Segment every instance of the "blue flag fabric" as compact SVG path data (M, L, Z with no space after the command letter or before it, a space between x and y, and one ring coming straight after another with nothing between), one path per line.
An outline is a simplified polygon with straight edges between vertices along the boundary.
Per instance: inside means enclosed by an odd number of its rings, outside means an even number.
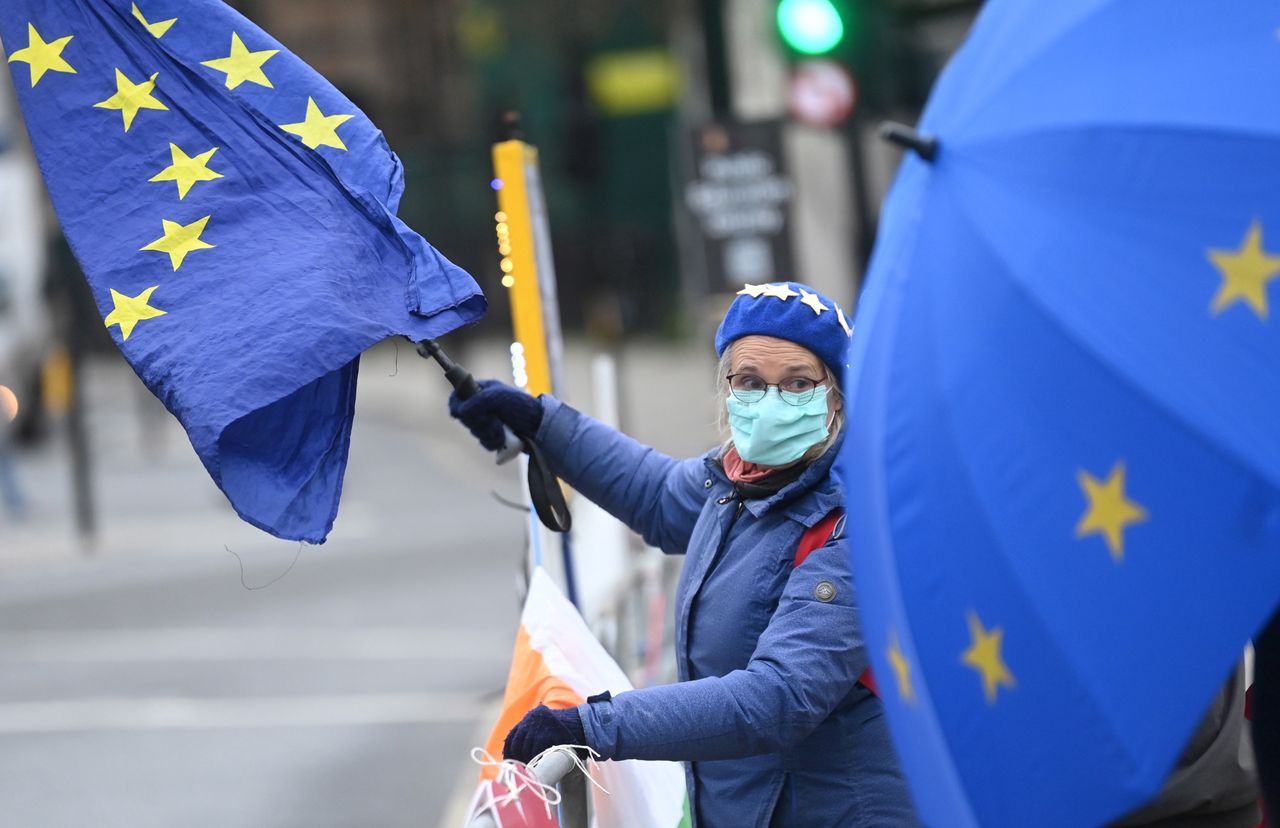
M181 422L209 473L244 520L280 537L321 543L333 526L347 458L359 353L388 336L435 337L479 319L487 303L475 282L395 217L403 187L403 168L373 123L321 76L220 0L6 0L0 7L0 33L31 139L63 229L89 280L105 322L137 374Z
M991 0L935 90L919 128L939 141L933 162L909 154L888 200L853 339L849 428L840 467L848 492L851 545L863 619L893 732L925 824L942 826L1103 825L1152 797L1244 647L1280 599L1280 142L1280 112L1266 96L1280 81L1280 10L1272 0L1083 0L1071 3Z

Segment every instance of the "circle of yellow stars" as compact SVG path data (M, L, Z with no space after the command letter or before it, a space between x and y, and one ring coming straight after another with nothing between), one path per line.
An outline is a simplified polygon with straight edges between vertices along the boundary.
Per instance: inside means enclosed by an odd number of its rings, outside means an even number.
M202 61L200 65L224 76L225 89L234 91L246 83L269 89L275 88L266 71L267 63L281 51L274 48L251 50L237 31L230 34L229 54ZM66 54L76 35L66 34L49 39L29 20L27 45L10 53L9 64L26 63L30 72L30 85L34 89L51 74L79 74ZM128 135L144 111L168 112L170 107L157 96L159 73L136 81L120 68L115 67L115 93L92 106L98 109L120 112L124 133ZM147 181L175 184L179 201L184 201L197 184L223 179L225 175L210 166L219 146L192 153L172 142L168 143L170 163ZM304 146L314 151L324 147L345 152L349 150L337 131L356 115L343 113L325 114L312 96L308 96L302 122L278 125L282 131L296 136ZM167 254L172 270L177 273L191 253L217 248L202 238L213 216L207 216L187 224L162 218L163 235L139 250ZM160 285L153 285L134 296L109 288L113 308L104 319L106 327L119 326L122 341L127 341L139 323L168 314L149 303ZM136 1L130 5L133 18L154 38L161 39L180 22L178 17L151 21Z

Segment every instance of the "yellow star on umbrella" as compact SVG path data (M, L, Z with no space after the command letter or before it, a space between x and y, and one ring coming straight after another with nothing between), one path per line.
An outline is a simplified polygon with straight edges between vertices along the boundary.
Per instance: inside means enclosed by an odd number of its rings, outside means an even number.
M1259 317L1265 321L1268 317L1267 287L1270 281L1280 275L1280 255L1267 255L1262 244L1262 229L1259 221L1253 220L1238 251L1210 249L1207 256L1219 271L1223 280L1213 300L1211 308L1213 314L1217 315L1236 302L1245 301Z
M76 70L62 57L62 53L74 36L66 36L50 42L45 42L32 23L28 23L29 42L27 47L15 51L8 57L8 62L26 62L29 66L33 89L48 71L76 74Z
M156 99L152 94L155 89L158 73L152 75L150 79L139 84L134 84L117 67L116 74L117 93L103 102L95 104L95 108L122 111L125 132L129 131L138 113L143 109L167 111L168 107Z
M208 168L209 161L219 148L216 147L194 157L189 156L175 144L170 143L172 164L149 180L151 182L175 181L182 201L196 183L209 181L225 177L223 175Z
M895 677L900 697L907 703L912 703L915 699L914 689L911 678L911 665L902 651L896 630L891 633L890 643L888 649L888 655Z
M232 33L230 56L201 62L206 66L226 74L225 84L227 88L233 90L245 82L251 82L269 88L275 88L261 68L267 61L278 54L279 50L266 50L250 52L237 33Z
M800 294L790 289L790 287L784 284L775 285L772 284L764 286L764 295L772 296L781 300L785 301L791 297L799 296Z
M143 26L150 33L158 39L163 37L178 20L174 18L154 23L149 22L136 3L132 3L132 14Z
M801 302L812 309L819 317L823 311L830 309L822 303L816 294L810 292L802 289L800 292L801 297Z
M758 298L762 295L765 294L768 287L767 285L755 285L747 283L743 289L737 292L737 295L746 295L754 298Z
M977 613L971 610L967 616L971 645L961 656L962 662L980 674L987 703L992 704L996 703L999 687L1004 686L1012 690L1016 685L1015 679L1001 655L1003 631L1000 627L994 627L989 630L985 629Z
M1117 564L1124 559L1124 530L1132 524L1147 520L1148 514L1141 505L1127 498L1124 491L1126 472L1124 461L1116 461L1106 481L1100 481L1084 470L1077 471L1078 482L1087 500L1087 508L1076 527L1076 537L1081 538L1090 534L1103 534L1113 559Z
M202 241L200 237L212 216L207 216L186 226L167 220L163 220L164 236L142 248L143 251L157 251L169 254L174 272L180 268L188 254L198 250L211 249L215 246Z
M149 301L152 294L159 286L154 286L145 290L136 297L129 297L110 288L110 294L115 308L105 318L105 326L119 325L123 341L127 341L137 324L142 321L165 315L167 312L150 306Z
M321 146L330 147L346 151L347 147L338 136L336 131L338 127L354 117L354 115L342 114L325 116L313 99L308 97L306 120L300 123L281 125L280 129L300 137L304 145L311 149L316 149Z

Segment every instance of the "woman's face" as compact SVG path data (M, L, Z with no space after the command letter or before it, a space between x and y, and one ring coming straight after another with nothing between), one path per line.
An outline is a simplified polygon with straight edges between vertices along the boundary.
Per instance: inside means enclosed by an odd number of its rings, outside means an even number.
M764 335L750 335L735 341L732 346L732 374L746 373L758 375L765 383L776 384L792 377L803 377L815 380L820 384L831 385L827 370L821 359L804 347L789 341ZM833 410L840 410L843 401L837 396L831 396L829 400Z

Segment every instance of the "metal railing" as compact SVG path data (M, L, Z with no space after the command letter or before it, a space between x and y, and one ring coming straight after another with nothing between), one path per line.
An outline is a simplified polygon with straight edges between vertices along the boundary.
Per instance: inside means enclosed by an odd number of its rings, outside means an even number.
M547 786L557 786L560 794L560 802L558 807L560 828L589 828L589 806L588 783L585 777L582 763L576 758L573 748L561 747L546 751L528 766L529 773L540 783ZM467 828L496 828L494 817L487 810L474 817Z

